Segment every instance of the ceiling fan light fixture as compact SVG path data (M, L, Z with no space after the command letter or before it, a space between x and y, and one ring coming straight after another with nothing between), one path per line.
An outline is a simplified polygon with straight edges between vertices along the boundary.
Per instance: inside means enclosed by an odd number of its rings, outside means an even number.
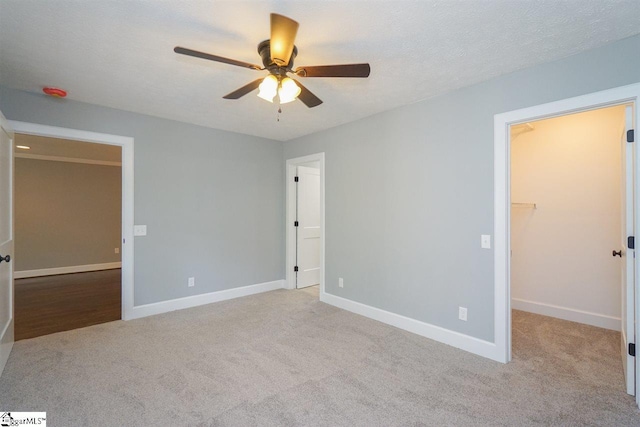
M301 88L291 78L285 77L282 81L278 93L281 104L288 103L294 101L298 97L301 92Z
M272 102L278 91L278 79L274 75L270 75L265 78L259 86L259 90L258 97L259 97L267 101Z
M249 83L223 96L223 99L236 100L258 89L260 98L273 103L277 95L279 103L288 103L298 99L309 108L317 107L323 102L300 82L285 77L290 73L300 78L317 77L368 78L371 70L368 63L308 66L293 68L293 64L298 54L298 50L295 44L299 23L290 18L272 12L271 17L271 37L258 43L258 53L261 57L263 66L253 64L177 46L173 48L175 53L231 65L258 71L267 71L271 74L265 78L257 78Z

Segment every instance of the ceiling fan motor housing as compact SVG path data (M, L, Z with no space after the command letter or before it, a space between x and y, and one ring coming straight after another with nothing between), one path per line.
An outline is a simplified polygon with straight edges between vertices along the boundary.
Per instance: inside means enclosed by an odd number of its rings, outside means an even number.
M294 46L291 56L287 65L280 65L271 59L270 44L270 40L265 40L258 45L258 52L262 58L262 62L264 66L270 73L274 75L280 79L286 77L286 73L291 71L293 66L294 60L297 55L297 48L298 47Z

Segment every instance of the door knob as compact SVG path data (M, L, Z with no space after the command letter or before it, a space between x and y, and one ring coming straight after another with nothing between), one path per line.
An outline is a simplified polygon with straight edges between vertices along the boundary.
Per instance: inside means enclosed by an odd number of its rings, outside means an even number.
M10 255L5 255L7 256L3 257L0 254L0 264L3 261L8 262L6 263L10 262L11 258Z
M617 251L613 250L612 252L612 256L617 256L622 257L622 251Z

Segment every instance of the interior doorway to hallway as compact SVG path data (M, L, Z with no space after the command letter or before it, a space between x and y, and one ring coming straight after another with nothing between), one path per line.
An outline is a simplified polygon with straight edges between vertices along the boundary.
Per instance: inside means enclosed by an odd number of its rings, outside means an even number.
M121 307L120 312L122 320L128 320L132 318L134 305L134 265L133 261L134 247L133 229L134 215L134 138L130 137L75 129L58 127L26 122L14 121L7 121L16 134L30 135L39 137L56 138L74 141L82 141L86 143L111 145L120 147L121 165L121 246L120 254L121 262Z
M122 179L122 146L16 133L14 156L14 219L15 341L121 319Z

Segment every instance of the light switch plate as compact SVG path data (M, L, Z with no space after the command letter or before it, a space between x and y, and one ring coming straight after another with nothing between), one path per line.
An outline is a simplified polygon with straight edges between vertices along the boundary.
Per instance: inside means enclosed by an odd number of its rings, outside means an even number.
M147 226L145 225L134 225L134 236L146 236L147 234Z
M491 236L489 235L481 235L481 248L488 249L492 248L491 247Z

